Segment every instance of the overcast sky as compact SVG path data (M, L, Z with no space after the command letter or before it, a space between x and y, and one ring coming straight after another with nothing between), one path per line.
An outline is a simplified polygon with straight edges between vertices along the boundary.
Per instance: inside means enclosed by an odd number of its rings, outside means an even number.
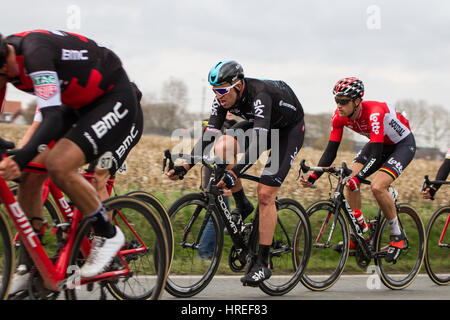
M366 89L365 99L394 102L403 99L425 100L430 104L438 104L450 109L450 1L438 1L388 0L384 1L346 0L315 1L231 0L223 1L199 0L106 1L21 1L2 3L2 34L6 35L22 31L36 29L65 30L82 34L114 50L120 57L131 79L135 81L143 92L158 98L162 83L171 77L182 79L189 88L189 111L209 110L213 96L206 79L211 66L223 59L234 59L241 63L247 77L284 80L293 88L307 113L331 112L335 108L331 92L336 80L346 76L358 76L364 81ZM8 99L19 99L18 94L9 89ZM205 100L202 104L202 92L205 92Z

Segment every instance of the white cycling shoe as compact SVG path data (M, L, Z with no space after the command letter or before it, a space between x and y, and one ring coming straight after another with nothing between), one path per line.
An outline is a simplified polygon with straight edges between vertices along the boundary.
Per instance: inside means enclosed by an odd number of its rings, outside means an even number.
M108 238L97 236L94 237L93 244L90 254L87 260L80 270L80 278L86 278L93 277L103 272L109 265L112 261L114 257L124 244L125 242L125 238L121 230L115 225L116 231L116 235L113 237L108 239Z

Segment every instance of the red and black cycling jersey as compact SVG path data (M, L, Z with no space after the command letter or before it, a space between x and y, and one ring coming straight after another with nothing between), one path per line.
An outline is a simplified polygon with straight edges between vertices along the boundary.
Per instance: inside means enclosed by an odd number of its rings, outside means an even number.
M303 108L292 89L284 81L262 80L250 78L244 78L245 85L244 90L241 98L236 105L228 110L221 106L217 98L214 99L210 118L208 122L208 128L213 128L219 130L222 126L226 116L227 111L248 121L253 121L253 128L260 128L268 130L273 129L281 129L298 122L302 120L304 116Z
M101 96L112 87L117 79L118 71L122 69L121 60L110 50L98 45L92 40L80 35L62 31L34 30L11 35L6 38L7 43L14 47L16 54L16 59L20 72L18 76L7 80L22 91L33 93L38 97L37 105L39 109L51 106L57 106L63 104L75 109L82 108Z
M369 101L362 101L360 112L355 120L352 120L347 117L340 117L337 108L332 119L332 129L330 135L330 141L340 142L342 137L344 126L369 138L371 142L378 142L387 145L393 145L398 143L408 136L411 131L408 120L396 111L395 107L385 102Z
M400 154L400 158L408 159L405 164L410 162L415 153L415 143L414 139L405 139L413 137L408 120L396 111L395 107L385 102L369 101L362 101L356 119L352 120L347 117L340 117L337 108L331 120L332 127L328 144L319 162L318 166L330 166L336 157L338 148L342 138L343 132L343 128L346 127L369 138L370 142L370 147L368 150L367 161L363 163L363 167L356 176L363 179L371 173L376 168L378 168L382 160L384 147L394 147L405 141L413 141L409 147L413 150L404 157ZM321 172L314 172L320 178ZM393 175L394 180L399 173Z

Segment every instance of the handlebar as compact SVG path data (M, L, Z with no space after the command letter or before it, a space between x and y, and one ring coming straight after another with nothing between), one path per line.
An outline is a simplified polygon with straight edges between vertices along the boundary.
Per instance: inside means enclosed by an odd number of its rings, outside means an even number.
M429 176L427 175L425 175L421 191L425 191L426 189L431 187L431 185L442 185L446 184L446 185L450 184L450 181L438 180L429 180ZM433 194L432 196L430 192L430 198L432 200L434 200L434 196Z
M352 170L348 168L347 164L343 161L341 167L335 166L324 167L314 166L307 166L305 163L305 159L304 159L300 161L299 176L301 175L301 172L306 173L310 171L322 172L331 174L345 178L350 176L352 172ZM359 183L370 185L370 181L363 179L357 178L361 182Z

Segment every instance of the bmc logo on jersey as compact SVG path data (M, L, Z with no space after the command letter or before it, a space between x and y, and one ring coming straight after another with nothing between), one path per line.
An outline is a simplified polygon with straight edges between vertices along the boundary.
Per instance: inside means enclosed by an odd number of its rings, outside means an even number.
M260 99L259 99L254 102L254 116L262 118L264 118L263 111L264 113L263 108L265 107L262 103Z
M379 134L380 124L379 120L378 119L379 113L372 113L369 118L371 122L372 131L376 134Z
M62 49L61 61L62 60L66 60L64 61L71 60L87 60L90 59L86 56L84 55L88 53L88 50L76 50Z

